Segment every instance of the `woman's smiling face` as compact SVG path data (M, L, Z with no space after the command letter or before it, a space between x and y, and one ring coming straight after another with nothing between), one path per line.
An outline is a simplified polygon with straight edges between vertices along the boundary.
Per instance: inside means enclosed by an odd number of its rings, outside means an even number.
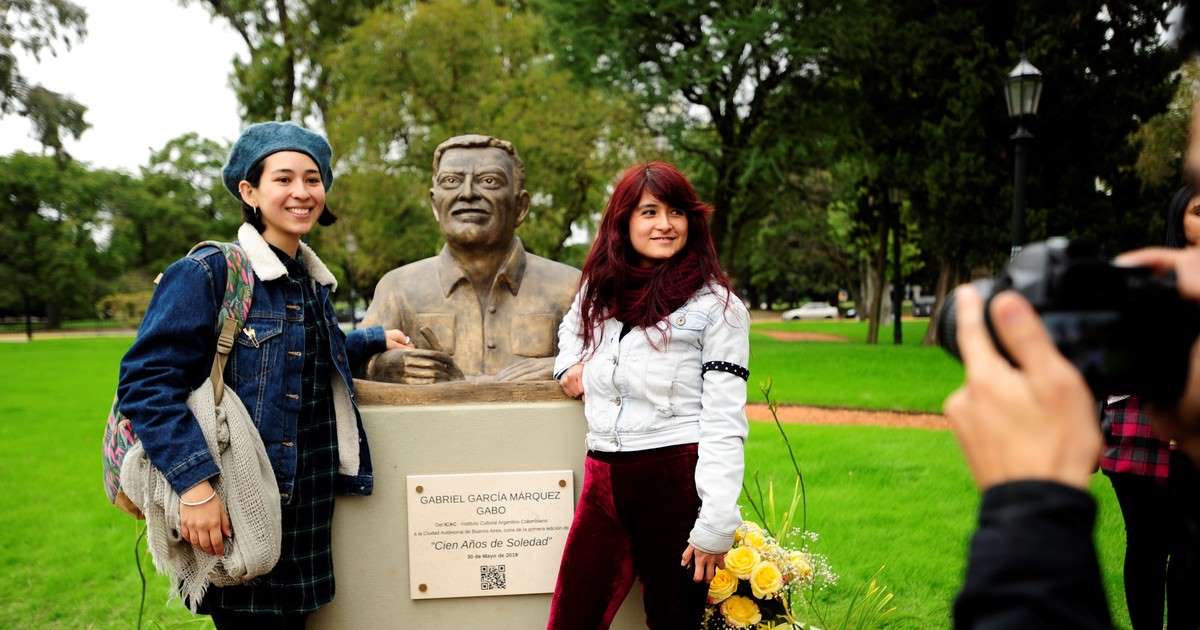
M264 158L262 175L257 188L243 179L241 190L243 198L251 205L258 208L265 228L263 235L268 242L280 246L277 240L287 243L296 242L313 228L324 209L326 192L317 164L306 154L294 151L280 151Z
M668 206L648 191L644 191L630 218L629 227L629 234L632 246L641 259L642 265L647 266L669 259L683 249L686 244L688 235L688 220L685 212Z

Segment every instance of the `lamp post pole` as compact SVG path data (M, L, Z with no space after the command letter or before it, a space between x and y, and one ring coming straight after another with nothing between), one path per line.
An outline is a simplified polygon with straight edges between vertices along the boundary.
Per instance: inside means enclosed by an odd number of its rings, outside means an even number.
M1014 184L1012 206L1012 245L1010 253L1010 259L1015 257L1020 252L1025 241L1025 222L1026 200L1027 166L1029 148L1033 135L1023 126L1019 126L1017 132L1010 138L1014 145Z
M1025 121L1036 114L1039 106L1042 84L1042 74L1023 54L1018 64L1010 72L1006 79L1005 94L1009 116L1017 122L1017 130L1011 137L1014 147L1014 179L1012 217L1012 244L1009 258L1015 258L1020 251L1025 241L1025 225L1027 166L1031 141L1034 136L1025 126Z

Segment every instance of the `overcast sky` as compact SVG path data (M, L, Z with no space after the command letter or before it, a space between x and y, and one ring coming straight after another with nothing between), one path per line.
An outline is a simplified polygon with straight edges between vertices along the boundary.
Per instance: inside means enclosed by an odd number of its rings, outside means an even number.
M99 167L120 168L133 172L148 159L150 152L176 136L192 131L213 139L232 141L240 131L236 98L227 83L233 55L247 55L240 36L196 6L182 8L176 0L74 0L88 11L87 35L82 43L56 57L45 56L40 64L30 59L21 59L20 70L33 83L39 83L52 90L67 93L88 108L85 119L91 126L78 141L68 141L66 147L73 157ZM0 119L0 155L19 150L35 152L41 150L25 120L10 114Z

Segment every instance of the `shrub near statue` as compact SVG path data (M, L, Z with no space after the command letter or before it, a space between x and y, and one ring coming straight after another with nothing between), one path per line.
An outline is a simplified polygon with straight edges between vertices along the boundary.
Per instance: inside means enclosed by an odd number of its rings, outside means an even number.
M456 380L501 381L551 380L559 324L578 288L579 270L526 252L515 231L529 213L530 195L524 187L525 169L512 143L488 136L463 134L443 142L434 152L431 204L446 243L439 255L390 270L379 282L363 325L399 326L410 333L416 349L388 351L375 356L367 366L367 377L372 380L408 384L426 384Z

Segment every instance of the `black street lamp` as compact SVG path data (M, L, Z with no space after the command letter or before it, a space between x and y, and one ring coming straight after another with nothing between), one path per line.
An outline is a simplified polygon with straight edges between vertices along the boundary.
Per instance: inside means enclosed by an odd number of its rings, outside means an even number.
M1042 73L1023 56L1007 77L1005 93L1009 116L1017 122L1017 130L1010 138L1014 143L1014 182L1012 228L1012 243L1011 258L1019 253L1024 242L1024 219L1026 203L1026 178L1029 146L1034 135L1027 130L1023 122L1028 118L1036 115L1042 90Z

